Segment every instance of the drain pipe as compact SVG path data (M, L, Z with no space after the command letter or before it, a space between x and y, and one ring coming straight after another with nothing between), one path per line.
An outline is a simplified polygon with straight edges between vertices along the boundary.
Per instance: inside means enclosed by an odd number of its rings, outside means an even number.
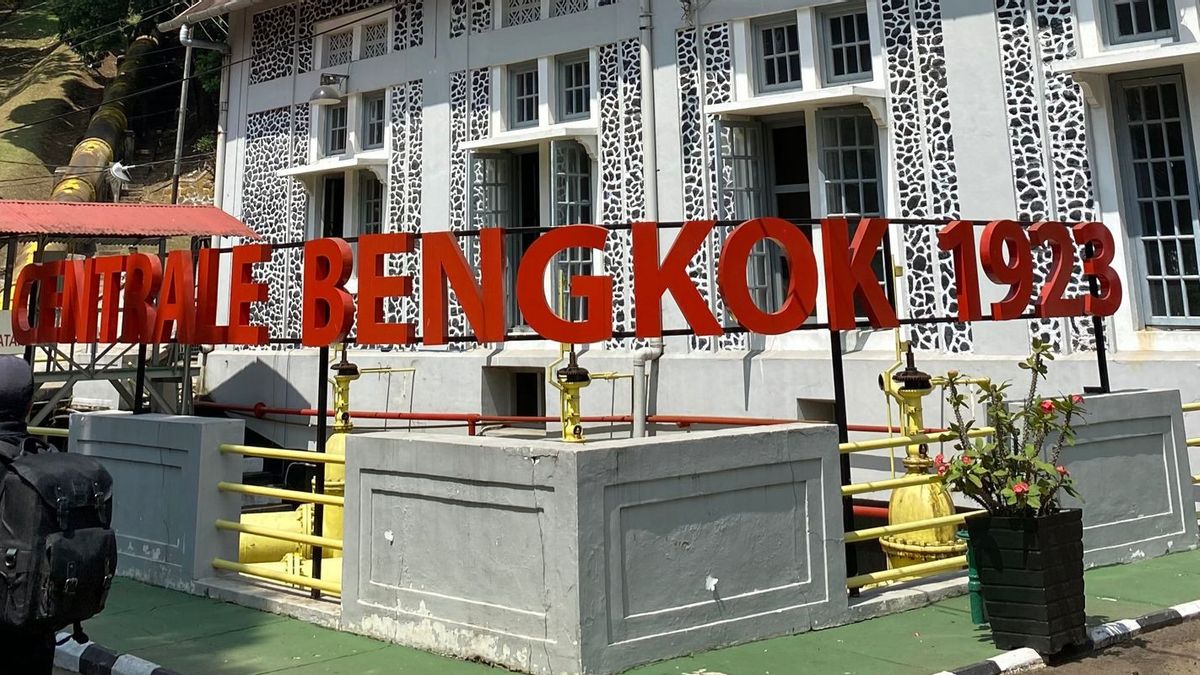
M654 85L655 81L652 54L653 23L652 19L651 0L640 0L639 30L640 34L640 60L642 95L643 156L645 219L654 223L659 220L655 95ZM648 346L634 351L632 394L632 435L636 438L644 437L646 433L646 420L648 412L648 390L647 364L657 361L662 355L664 350L663 338L651 338Z

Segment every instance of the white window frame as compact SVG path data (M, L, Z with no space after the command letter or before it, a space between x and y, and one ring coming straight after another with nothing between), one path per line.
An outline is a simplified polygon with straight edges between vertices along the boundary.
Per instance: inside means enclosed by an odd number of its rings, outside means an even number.
M584 120L590 119L594 108L593 101L593 95L596 89L592 69L590 50L560 55L553 59L554 67L554 105L556 120L560 122ZM566 110L567 97L565 76L566 68L583 64L587 79L586 111L568 114Z
M1166 41L1171 42L1178 40L1179 30L1179 19L1177 15L1178 9L1176 0L1160 0L1166 3L1169 24L1169 28L1147 33L1140 33L1128 36L1122 36L1118 34L1115 0L1096 0L1100 5L1099 17L1101 18L1101 34L1106 46L1121 46L1144 42ZM1146 0L1151 3L1159 0Z
M803 89L806 85L804 74L805 51L802 36L803 31L798 13L793 11L787 13L757 19L750 22L750 40L752 44L751 54L753 61L751 71L754 81L754 88L757 93L764 94ZM794 26L797 34L797 47L795 53L797 60L795 75L797 79L784 83L766 84L766 65L763 47L762 31L779 27Z
M543 78L541 72L540 61L528 61L509 65L505 70L506 88L506 98L505 107L507 115L507 129L515 129L534 128L542 123L541 101L543 93ZM533 96L534 106L534 118L530 120L517 121L518 100L516 86L516 77L533 74L533 80L537 89Z
M875 38L872 31L870 11L866 4L861 2L852 2L841 5L836 5L820 8L817 13L818 25L816 51L820 62L822 82L827 85L838 85L872 81L875 76L874 51ZM833 47L829 33L831 20L859 14L865 15L867 22L866 44L868 48L868 57L865 62L868 70L839 76L833 73ZM860 54L860 68L864 65Z
M319 117L319 125L320 133L319 140L320 154L322 158L335 157L343 157L352 154L351 135L351 102L347 96L337 105L321 106L321 113ZM341 150L334 150L331 143L333 116L333 111L339 109L345 109L345 119L342 128L344 135Z
M320 71L338 72L340 75L350 65L362 59L363 29L366 25L386 22L386 55L392 52L393 46L391 37L394 31L393 20L393 12L382 11L384 5L379 5L365 10L339 16L313 24L313 59L314 69ZM336 66L325 67L326 38L331 34L344 31L350 29L353 33L351 49L351 59L349 63Z
M361 129L361 150L366 151L384 148L387 140L388 114L388 93L385 89L366 92L359 95L360 100L358 121ZM371 121L368 117L371 109L370 103L376 100L382 102L382 113L379 121L379 138L378 143L369 143Z

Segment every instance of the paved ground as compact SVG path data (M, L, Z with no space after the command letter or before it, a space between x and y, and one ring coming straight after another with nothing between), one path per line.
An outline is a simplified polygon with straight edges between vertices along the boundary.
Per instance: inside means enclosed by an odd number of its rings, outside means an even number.
M92 639L118 652L131 653L188 675L257 675L267 673L383 675L499 675L506 672L313 626L299 621L121 580L114 587L106 613L84 624ZM631 671L629 675L681 675L702 672L712 675L762 675L803 672L807 675L863 675L868 674L921 675L971 664L996 654L987 631L971 624L965 596L916 610L842 627L763 641L651 665ZM1089 622L1095 623L1138 616L1182 602L1200 599L1200 551L1191 551L1131 565L1091 570L1086 577Z
M1192 675L1200 672L1200 621L1193 621L1152 632L1135 638L1129 643L1114 646L1095 654L1072 660L1047 671L1055 675Z

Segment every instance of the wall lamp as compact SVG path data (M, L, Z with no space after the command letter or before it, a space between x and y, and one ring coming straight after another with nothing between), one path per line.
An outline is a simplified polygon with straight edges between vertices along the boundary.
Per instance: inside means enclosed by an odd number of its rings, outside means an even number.
M328 73L321 73L320 78L320 86L314 90L308 102L322 106L339 104L344 96L343 86L348 80L348 75Z

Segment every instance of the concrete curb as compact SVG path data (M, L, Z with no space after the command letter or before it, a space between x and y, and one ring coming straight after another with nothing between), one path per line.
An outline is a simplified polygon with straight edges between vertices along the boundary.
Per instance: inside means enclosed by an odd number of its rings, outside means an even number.
M90 675L181 675L176 671L168 669L128 654L119 654L92 642L80 644L68 638L63 644L57 646L54 661L56 667L76 673L86 673ZM58 633L57 639L61 641L71 636L69 632Z
M1189 620L1200 618L1200 599L1148 614L1138 618L1114 621L1091 628L1088 635L1088 643L1079 649L1080 654L1096 651L1118 643L1126 641L1139 634L1182 623ZM1000 675L1039 669L1049 665L1042 656L1032 649L1022 648L1009 651L981 662L958 668L951 671L942 671L933 675Z

